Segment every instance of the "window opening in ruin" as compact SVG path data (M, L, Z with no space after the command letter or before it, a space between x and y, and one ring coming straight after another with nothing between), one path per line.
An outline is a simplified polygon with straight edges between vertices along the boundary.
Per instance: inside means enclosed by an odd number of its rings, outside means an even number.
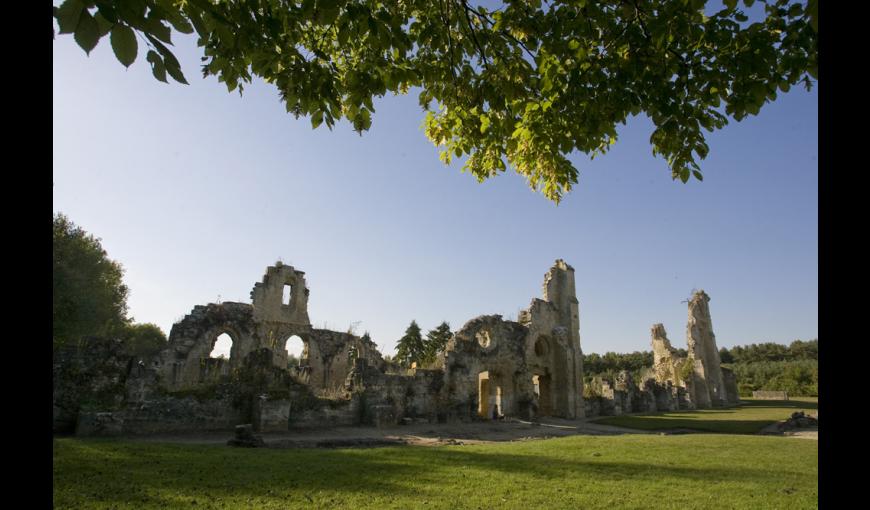
M288 360L288 367L299 366L301 363L305 350L305 346L302 338L297 335L293 335L286 340L284 348L287 352Z
M231 355L231 350L233 342L232 338L226 333L222 333L217 338L213 348L209 356L211 358L216 358L229 359Z
M476 334L476 338L481 347L488 348L491 344L491 338L489 332L484 330L485 331L480 331Z
M479 373L478 415L483 418L489 418L491 413L491 404L489 378L489 371Z
M540 357L546 356L549 352L549 342L547 337L543 336L539 337L535 344L535 354Z
M292 286L288 284L283 285L282 304L287 305L291 305L292 293Z

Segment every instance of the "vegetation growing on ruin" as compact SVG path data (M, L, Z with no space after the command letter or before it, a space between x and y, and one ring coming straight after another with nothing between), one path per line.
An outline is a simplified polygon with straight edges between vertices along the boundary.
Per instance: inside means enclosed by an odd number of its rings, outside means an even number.
M276 509L313 508L403 509L412 508L454 509L603 508L661 508L664 501L672 508L818 508L818 442L777 437L698 434L669 436L649 435L588 436L483 445L324 450L320 449L236 449L221 445L201 445L67 438L54 440L54 508L131 509L195 508L202 509L243 508Z
M691 411L679 411L640 415L631 415L613 416L596 419L596 423L646 430L688 429L708 432L732 434L754 434L769 425L788 418L793 412L800 410L808 411L818 409L818 399L808 397L789 401L745 400L740 406L731 408L707 409Z

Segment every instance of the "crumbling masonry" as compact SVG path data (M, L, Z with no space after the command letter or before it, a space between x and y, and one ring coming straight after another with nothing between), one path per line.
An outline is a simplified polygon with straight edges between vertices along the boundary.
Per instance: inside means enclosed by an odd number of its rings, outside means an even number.
M542 299L535 299L513 322L496 315L479 316L467 322L453 337L432 366L407 369L384 359L370 338L312 327L307 310L309 291L302 271L280 263L270 267L251 292L251 304L231 302L198 306L172 327L167 347L151 360L124 360L114 354L118 346L108 340L101 348L56 355L55 369L55 430L74 428L79 435L231 430L237 424L251 423L256 431L277 431L295 428L366 424L380 426L418 421L435 422L471 421L507 417L534 420L544 416L575 419L602 414L680 409L729 399L728 373L720 369L705 293L699 294L690 306L689 345L693 369L690 379L683 376L685 361L677 360L661 325L653 326L654 372L637 385L626 372L613 381L597 380L594 398L585 399L579 329L579 309L572 266L558 259L545 275ZM63 388L83 387L66 384L98 360L102 378L84 377L84 393L108 395L105 399L85 399ZM289 367L285 344L292 335L300 338L304 346L299 366ZM219 336L229 335L232 343L229 359L209 357Z
M688 303L687 341L688 355L685 359L677 356L668 339L663 324L655 324L652 328L652 345L654 356L653 374L657 383L670 386L677 408L707 408L739 403L736 381L733 372L721 366L720 358L713 331L709 307L710 297L702 290L694 292Z

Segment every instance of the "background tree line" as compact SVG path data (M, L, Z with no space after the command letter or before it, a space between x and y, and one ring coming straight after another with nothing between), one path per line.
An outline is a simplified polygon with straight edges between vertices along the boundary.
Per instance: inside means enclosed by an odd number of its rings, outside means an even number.
M128 317L127 301L129 290L123 282L123 268L120 263L110 259L101 245L100 240L82 229L60 212L53 217L53 299L52 322L53 348L58 348L75 345L85 337L92 336L122 339L126 352L131 356L142 358L157 354L167 343L166 335L158 326L148 323L143 324L135 323L133 317Z
M818 396L818 339L807 341L797 340L788 345L769 342L729 348L720 348L719 352L722 365L734 371L741 396L750 396L753 390L778 390L787 391L794 396ZM587 382L596 377L614 378L617 373L623 370L629 371L636 380L640 379L645 371L653 366L653 351L644 351L625 354L608 352L603 355L592 353L584 355L584 374ZM686 349L676 349L678 357L687 357Z

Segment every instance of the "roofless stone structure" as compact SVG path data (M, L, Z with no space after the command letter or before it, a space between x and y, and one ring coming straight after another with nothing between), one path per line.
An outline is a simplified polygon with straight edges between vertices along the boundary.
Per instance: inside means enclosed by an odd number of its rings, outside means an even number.
M420 421L436 423L514 418L535 420L545 417L575 419L602 414L666 410L704 406L729 400L728 372L721 369L707 305L709 298L702 291L691 300L689 312L689 360L678 360L661 325L653 326L654 371L636 383L626 371L612 380L593 380L593 387L585 389L574 269L560 258L544 276L542 298L535 298L514 322L493 314L474 317L455 333L434 363L425 367L403 367L384 358L369 337L312 327L307 308L310 293L303 272L281 262L269 267L251 291L251 303L228 302L199 305L171 328L167 347L151 360L124 359L117 341L90 339L83 348L58 352L55 359L55 430L74 429L80 434L127 434L219 430L232 431L237 424L252 424L256 432L342 425L392 425ZM293 337L304 345L298 365L291 365L285 345ZM232 343L228 358L212 356L218 337L227 336ZM108 396L104 400L88 398L89 406L82 405L82 394Z

